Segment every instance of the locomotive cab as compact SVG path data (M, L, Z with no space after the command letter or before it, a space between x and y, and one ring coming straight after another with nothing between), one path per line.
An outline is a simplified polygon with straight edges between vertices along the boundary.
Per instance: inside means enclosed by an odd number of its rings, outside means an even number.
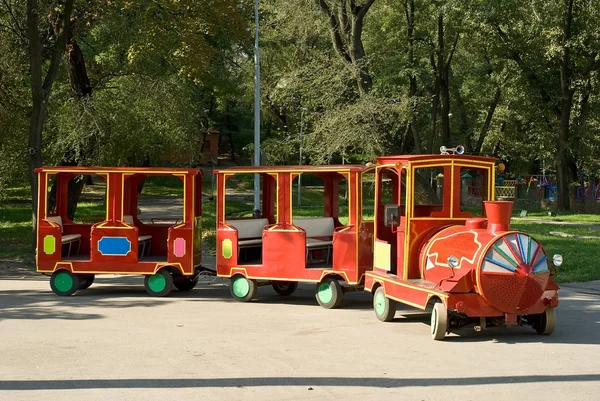
M377 161L376 215L373 271L366 273L365 289L374 293L374 308L379 319L385 321L393 319L397 302L432 312L432 337L440 340L451 330L471 324L481 328L492 325L508 326L519 324L531 324L540 334L549 334L554 328L553 307L558 304L557 287L550 277L549 261L541 245L529 236L509 231L512 202L495 200L495 159L483 157L443 154L439 155L398 156L380 157Z

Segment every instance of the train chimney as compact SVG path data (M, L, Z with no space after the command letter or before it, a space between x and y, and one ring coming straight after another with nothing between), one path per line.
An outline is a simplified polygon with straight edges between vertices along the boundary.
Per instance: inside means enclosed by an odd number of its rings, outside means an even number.
M484 203L486 214L488 221L488 231L494 234L504 231L510 231L510 223L514 202L510 201L485 201Z

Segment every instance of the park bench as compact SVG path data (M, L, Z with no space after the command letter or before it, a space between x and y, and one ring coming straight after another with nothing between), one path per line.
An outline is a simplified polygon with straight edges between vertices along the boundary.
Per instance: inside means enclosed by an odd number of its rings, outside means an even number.
M333 242L332 238L335 227L333 217L318 217L316 218L298 218L293 220L294 225L305 230L306 234L306 259L308 264L313 260L312 255L313 251L320 250L326 250L326 263L329 264L331 259L332 246Z
M68 234L64 235L63 232L64 231L63 224L61 216L49 216L45 219L54 225L58 225L60 227L61 235L61 245L68 245L68 251L67 256L70 256L72 248L73 243L77 242L78 246L77 250L77 254L79 253L81 242L81 234Z

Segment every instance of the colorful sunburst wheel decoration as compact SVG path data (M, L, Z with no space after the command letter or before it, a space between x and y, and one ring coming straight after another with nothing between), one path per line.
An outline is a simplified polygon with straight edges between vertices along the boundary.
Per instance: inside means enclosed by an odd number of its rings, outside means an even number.
M546 289L550 274L547 256L541 245L530 236L519 233L512 233L499 237L487 251L478 276L479 286L482 295L490 305L505 313L520 313L535 304L541 297Z

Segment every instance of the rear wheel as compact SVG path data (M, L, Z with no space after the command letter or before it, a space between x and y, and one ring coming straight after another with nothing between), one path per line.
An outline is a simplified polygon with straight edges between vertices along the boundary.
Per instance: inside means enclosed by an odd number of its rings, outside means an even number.
M52 290L56 295L61 296L71 296L78 290L79 280L76 275L67 270L62 270L62 269L54 272L51 276L50 281L50 285Z
M446 307L441 303L439 302L434 304L431 314L431 335L434 340L444 340L448 327L448 313Z
M256 281L247 278L241 275L237 275L231 278L230 288L230 292L232 296L236 301L241 302L248 302L252 300L256 295L257 291L257 285Z
M78 277L78 289L81 290L89 288L93 283L95 278L95 274L79 274Z
M323 307L329 309L335 308L340 305L342 300L343 292L342 288L338 280L331 277L325 277L321 282L317 284L316 289L316 298L318 303Z
M374 294L373 301L373 305L375 313L378 319L384 322L388 322L394 319L396 308L396 301L390 299L386 297L384 288L381 286L376 289Z
M162 297L168 295L172 291L173 283L173 278L170 272L165 269L161 269L156 273L152 275L148 275L145 277L144 284L146 290L151 296Z
M272 283L272 286L275 292L282 296L289 296L291 295L297 290L298 286L298 282L284 281L277 281Z
M199 278L197 275L195 278L190 276L180 276L176 278L175 278L173 282L174 285L178 290L183 291L189 291L193 289L197 284L199 280Z
M537 315L537 321L532 325L538 334L543 335L549 335L553 332L555 328L556 318L555 310L553 307L549 307L541 314Z

